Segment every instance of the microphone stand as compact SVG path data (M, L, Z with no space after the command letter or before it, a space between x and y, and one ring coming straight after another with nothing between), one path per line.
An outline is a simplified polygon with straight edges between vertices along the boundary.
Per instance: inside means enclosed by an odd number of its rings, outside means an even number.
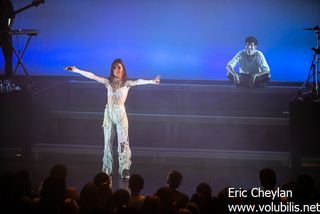
M314 73L315 71L315 76L314 80L315 86L315 90L314 92L316 97L320 96L319 95L319 78L318 80L319 70L320 54L320 49L319 45L320 37L320 30L318 30L316 31L317 39L317 45L315 50L314 48L312 49L315 53L313 54L316 55L315 69Z
M315 30L316 32L316 48L311 48L314 52L313 58L312 61L309 72L308 77L301 87L300 86L298 94L297 99L300 100L304 100L305 96L312 94L311 95L311 99L315 99L319 97L319 73L320 65L319 67L320 59L320 27L316 26L313 28L309 28L305 30ZM312 87L310 91L308 91L309 80L311 79L312 77ZM302 93L302 88L307 88L307 92Z

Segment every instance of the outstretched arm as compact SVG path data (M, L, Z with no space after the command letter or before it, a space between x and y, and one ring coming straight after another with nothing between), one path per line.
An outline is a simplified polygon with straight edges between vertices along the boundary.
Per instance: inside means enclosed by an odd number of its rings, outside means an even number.
M65 66L64 69L75 73L78 73L85 77L96 81L103 84L108 84L109 82L110 81L106 78L98 76L92 73L87 71L81 70L74 66Z
M128 85L131 86L141 85L148 84L157 84L157 86L160 82L160 77L159 75L154 79L150 80L140 79L132 81L127 81Z

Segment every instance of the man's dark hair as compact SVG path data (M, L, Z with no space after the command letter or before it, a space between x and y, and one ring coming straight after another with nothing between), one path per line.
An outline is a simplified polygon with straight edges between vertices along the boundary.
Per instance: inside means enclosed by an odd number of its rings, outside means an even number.
M254 36L250 36L245 39L245 43L250 43L248 44L253 43L255 43L253 44L258 45L258 41Z

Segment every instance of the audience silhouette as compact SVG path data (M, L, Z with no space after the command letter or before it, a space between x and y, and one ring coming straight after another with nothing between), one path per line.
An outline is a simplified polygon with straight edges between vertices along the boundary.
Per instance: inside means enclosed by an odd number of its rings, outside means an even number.
M142 176L138 174L131 174L128 184L130 191L121 188L113 192L111 188L112 184L111 179L106 173L102 172L96 174L91 182L86 183L81 190L80 195L75 187L67 187L65 180L68 174L67 166L61 164L56 164L51 169L50 174L42 183L41 187L38 191L32 192L30 176L27 170L20 170L15 173L7 172L0 176L0 197L2 210L9 210L9 213L19 213L78 214L168 214L193 214L238 213L229 211L228 205L266 204L272 202L273 204L282 203L292 203L304 205L307 204L312 205L320 202L320 194L311 175L303 174L298 175L296 181L287 181L281 187L277 187L277 176L275 171L270 168L264 168L259 171L259 178L261 186L257 188L273 191L278 189L285 190L289 190L293 192L293 197L277 197L273 199L259 197L255 198L249 197L244 199L229 197L228 192L230 187L225 187L215 196L212 192L210 185L204 182L197 185L195 193L191 195L191 201L188 195L178 190L182 182L183 178L182 173L176 170L172 170L168 175L166 181L166 185L161 187L153 194L146 196L140 193L144 187L144 180Z

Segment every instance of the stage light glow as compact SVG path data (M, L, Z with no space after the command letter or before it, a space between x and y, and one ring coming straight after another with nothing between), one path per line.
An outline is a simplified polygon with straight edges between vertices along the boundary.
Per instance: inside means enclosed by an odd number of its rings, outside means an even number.
M313 54L311 47L315 46L315 32L304 30L304 28L313 26L320 23L320 2L316 0L307 1L295 0L260 0L258 4L255 0L232 1L216 0L205 0L200 2L195 0L156 1L140 0L136 1L126 0L117 1L111 0L81 1L69 0L67 1L48 1L44 4L17 15L14 26L15 29L35 28L41 32L32 41L24 59L24 63L32 75L72 75L60 69L65 65L75 65L101 75L108 75L109 66L114 58L122 58L128 69L129 77L142 77L149 78L161 73L162 79L197 79L226 80L226 75L225 65L240 49L244 48L244 38L249 35L255 35L259 41L259 48L265 55L271 69L273 81L304 81L307 76ZM23 6L23 1L13 1L15 8ZM20 46L24 39L19 37L19 42L13 43ZM0 57L1 65L4 59Z

